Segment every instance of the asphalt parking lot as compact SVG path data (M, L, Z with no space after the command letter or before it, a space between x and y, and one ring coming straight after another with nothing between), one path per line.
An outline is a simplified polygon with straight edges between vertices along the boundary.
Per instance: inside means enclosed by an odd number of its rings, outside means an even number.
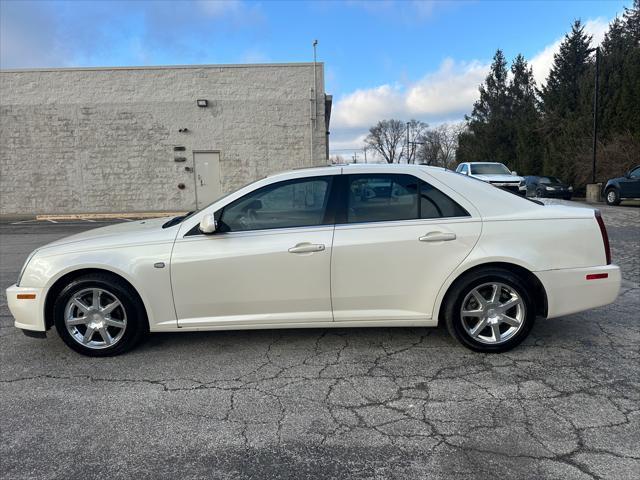
M640 471L640 207L601 207L610 236L614 261L623 267L624 285L618 301L607 307L554 320L539 320L524 345L506 354L486 355L470 352L451 340L444 329L333 329L156 334L129 355L103 359L84 358L67 349L52 331L45 340L27 338L14 328L3 289L13 283L30 250L60 237L102 225L98 222L0 224L0 477L4 479L43 478L87 479L100 478L276 478L434 478L475 479L479 478L638 479Z

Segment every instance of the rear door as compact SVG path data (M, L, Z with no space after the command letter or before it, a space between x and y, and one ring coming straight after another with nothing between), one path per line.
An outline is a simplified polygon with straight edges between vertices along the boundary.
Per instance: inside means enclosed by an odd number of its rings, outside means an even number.
M431 317L436 297L445 280L469 253L477 241L481 231L481 222L479 216L474 216L440 188L411 175L370 173L372 174L343 174L341 179L344 208L337 219L334 235L331 269L332 304L335 321L365 321L369 320L428 321Z

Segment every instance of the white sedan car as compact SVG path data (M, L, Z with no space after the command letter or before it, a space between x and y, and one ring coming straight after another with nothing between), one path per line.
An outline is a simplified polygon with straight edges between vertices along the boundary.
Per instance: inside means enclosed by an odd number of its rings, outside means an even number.
M96 229L53 242L30 254L15 285L7 289L8 303L17 327L29 335L42 337L53 325L67 346L86 355L101 356L121 353L133 347L148 332L317 327L432 327L444 321L450 333L469 349L485 352L501 352L516 346L528 335L537 316L552 318L608 304L617 298L621 281L620 269L611 263L607 234L598 210L542 205L444 169L412 165L351 165L298 170L264 178L220 199L204 209L183 217L139 221Z

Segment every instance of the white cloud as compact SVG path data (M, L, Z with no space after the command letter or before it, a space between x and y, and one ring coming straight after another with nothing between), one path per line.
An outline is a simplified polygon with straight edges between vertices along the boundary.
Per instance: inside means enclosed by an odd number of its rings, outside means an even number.
M201 10L206 14L212 17L216 17L231 13L237 13L243 8L243 4L238 0L198 0L197 3Z
M402 87L385 84L371 89L360 89L340 99L336 103L332 117L332 125L339 127L362 127L370 125L373 119L379 119L388 118L401 113L401 107L404 95Z
M484 80L488 72L489 65L478 61L473 61L469 63L457 63L450 59L446 59L435 73L429 74L408 90L405 103L408 114L433 118L441 118L468 111L470 107L478 96L478 87Z
M459 118L468 111L478 95L478 86L484 79L488 70L488 64L477 61L467 63L446 59L442 63L437 71L426 75L418 82L404 86L387 84L368 89L360 89L339 99L336 103L332 123L336 128L369 127L373 120L396 117L406 119L415 117L424 120L437 123L450 118Z
M553 64L554 56L559 50L560 45L565 36L563 36L547 46L532 58L531 64L536 82L540 86L544 84ZM605 33L608 29L609 21L601 17L585 22L585 31L592 36L592 41L591 45L594 47L600 44L604 38Z

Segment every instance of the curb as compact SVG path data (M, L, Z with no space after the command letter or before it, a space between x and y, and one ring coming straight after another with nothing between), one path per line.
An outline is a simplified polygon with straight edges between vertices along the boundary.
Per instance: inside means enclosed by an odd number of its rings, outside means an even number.
M176 211L172 212L146 212L124 213L96 213L74 214L62 214L40 215L35 216L35 220L52 220L56 221L61 220L83 220L88 219L92 220L105 219L129 219L152 218L156 218L183 215L188 212L180 211Z

